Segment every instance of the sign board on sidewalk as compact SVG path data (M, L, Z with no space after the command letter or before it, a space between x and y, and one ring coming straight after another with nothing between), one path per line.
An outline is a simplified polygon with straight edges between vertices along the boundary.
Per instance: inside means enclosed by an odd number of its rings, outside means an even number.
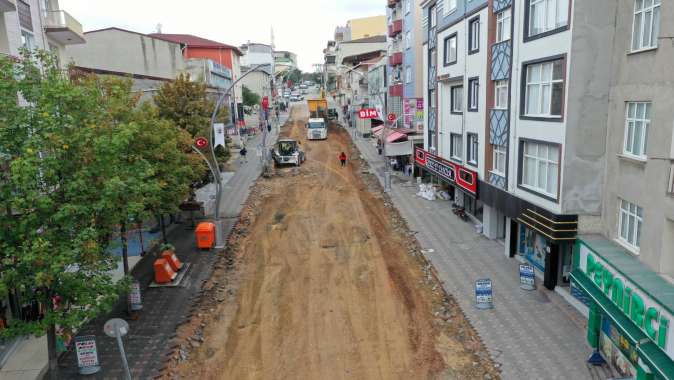
M79 336L75 338L75 347L77 360L80 374L85 375L89 375L97 373L100 369L99 358L98 360L96 341L94 335L89 335L85 336Z
M130 290L128 296L128 302L132 311L137 311L143 308L142 302L141 295L140 283L137 281L133 281L130 286Z
M376 118L378 117L378 113L376 109L372 108L367 108L359 110L358 115L360 119L369 119Z
M476 307L479 309L488 309L493 307L493 298L492 283L491 279L479 279L475 281L475 285Z
M520 288L524 290L535 290L535 279L534 266L527 264L519 264L520 282Z

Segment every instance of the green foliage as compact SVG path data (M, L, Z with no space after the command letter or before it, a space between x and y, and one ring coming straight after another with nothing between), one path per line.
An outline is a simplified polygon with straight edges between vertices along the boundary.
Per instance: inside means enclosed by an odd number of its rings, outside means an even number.
M181 74L173 81L165 83L160 89L154 97L154 101L159 111L159 116L172 122L179 127L189 132L192 137L203 134L208 128L214 107L212 103L207 96L207 89L205 84L191 81L189 74Z
M255 105L259 105L261 103L261 99L259 95L250 90L248 87L244 86L242 88L243 99L243 103L245 106L252 107Z
M174 212L179 203L188 197L191 184L205 173L205 166L191 150L192 135L159 115L159 110L148 104L137 107L138 99L131 95L131 81L92 76L71 81L57 66L53 57L45 52L27 53L17 62L0 58L0 233L0 297L14 292L26 299L35 299L44 306L45 318L36 322L11 321L9 328L1 331L0 336L14 336L28 333L43 334L49 326L56 324L68 330L76 328L89 319L109 310L129 281L114 282L110 275L117 266L117 258L107 253L111 237L119 224L153 213ZM61 300L57 307L52 306L53 296Z
M302 71L298 69L293 69L291 72L286 75L286 81L290 80L294 83L292 84L298 85L302 82L303 76Z

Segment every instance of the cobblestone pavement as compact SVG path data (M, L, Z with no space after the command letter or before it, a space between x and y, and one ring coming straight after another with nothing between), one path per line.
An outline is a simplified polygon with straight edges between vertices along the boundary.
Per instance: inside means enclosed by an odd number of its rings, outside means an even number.
M451 212L450 201L428 201L416 196L416 184L393 176L391 197L394 204L415 234L423 248L435 250L425 254L436 269L447 292L454 296L488 348L495 361L501 365L503 379L586 379L597 378L596 370L590 370L585 363L591 351L585 340L584 318L559 295L540 286L538 290L529 293L519 289L518 261L504 256L504 246L477 233L473 225L462 221ZM474 305L474 281L480 278L489 278L493 280L494 296L494 308L490 310L478 310ZM377 153L370 139L357 138L356 145L382 182L385 162Z
M179 325L188 317L201 289L202 284L211 274L216 257L213 252L203 252L195 249L194 233L188 221L183 224L173 226L168 235L169 242L174 245L180 260L192 264L181 286L173 288L148 288L153 278L152 257L146 257L133 269L132 274L141 284L143 303L143 309L138 320L129 320L130 330L124 341L125 349L133 379L150 379L157 375L171 352L172 340ZM100 363L102 368L96 375L84 377L78 375L77 361L73 351L66 353L59 362L60 368L59 377L65 379L85 378L92 379L124 379L124 374L121 359L115 339L110 338L103 333L103 325L109 318L126 318L125 310L126 306L125 302L119 302L111 313L100 317L87 324L77 335L95 335ZM247 163L237 164L236 172L223 187L221 214L225 219L224 228L225 236L230 233L236 221L253 183L260 176L261 166L258 158L250 157ZM262 133L249 140L250 147L262 142ZM277 136L276 129L267 139L272 142Z

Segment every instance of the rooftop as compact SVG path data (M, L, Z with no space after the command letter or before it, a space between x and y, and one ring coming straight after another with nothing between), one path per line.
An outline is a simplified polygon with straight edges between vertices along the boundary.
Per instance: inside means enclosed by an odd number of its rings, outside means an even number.
M167 41L183 44L192 48L215 48L230 49L236 52L239 56L243 55L239 48L234 46L203 38L188 34L163 34L156 33L152 34L149 34L149 36Z

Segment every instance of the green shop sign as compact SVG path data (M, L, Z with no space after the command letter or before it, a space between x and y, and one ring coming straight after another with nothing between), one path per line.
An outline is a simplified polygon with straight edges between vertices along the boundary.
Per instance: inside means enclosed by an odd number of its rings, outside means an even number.
M651 339L671 356L672 347L668 347L669 320L673 317L654 300L643 292L631 281L584 245L580 243L580 251L579 264L580 268L594 284L600 290L637 326Z

